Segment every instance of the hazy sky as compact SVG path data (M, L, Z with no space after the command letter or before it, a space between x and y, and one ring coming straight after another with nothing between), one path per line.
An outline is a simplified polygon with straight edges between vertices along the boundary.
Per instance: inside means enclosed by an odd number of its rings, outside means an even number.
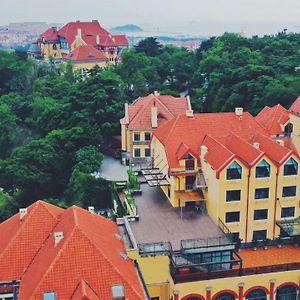
M63 23L73 20L88 20L97 19L107 28L116 25L121 25L132 23L140 25L146 29L151 31L159 29L161 32L194 33L205 35L219 34L225 31L245 32L247 34L260 34L276 32L285 28L291 31L300 31L300 0L184 0L69 0L52 0L48 1L34 0L0 0L0 24L6 24L10 22L33 21L59 22Z

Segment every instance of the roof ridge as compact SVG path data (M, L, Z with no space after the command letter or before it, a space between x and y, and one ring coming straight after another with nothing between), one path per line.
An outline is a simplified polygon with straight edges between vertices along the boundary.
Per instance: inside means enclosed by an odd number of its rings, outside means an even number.
M38 289L41 284L41 283L48 274L52 268L52 267L55 263L60 257L62 253L69 241L71 236L73 236L75 229L79 227L78 226L74 226L67 239L65 239L64 243L61 248L55 256L55 257L51 262L46 271L42 276L38 282L35 288L32 292L30 296L32 296ZM46 240L47 241L51 236L54 232L54 230L59 223L59 221L53 229L53 232L50 234ZM42 250L43 245L46 243L42 244L41 248Z
M28 215L28 212L25 216L24 220L23 222L23 218L19 221L22 222L23 226L20 226L13 236L13 237L3 250L1 254L0 252L0 258L1 258L9 247L12 242L16 239L19 234L23 229L24 224L27 224L32 217L33 212L37 209L39 204L40 204L40 200L38 200L27 208L27 209L31 206L32 206L32 210ZM16 216L20 213L16 213L15 216ZM8 218L5 222L9 220ZM27 214L27 218L26 216Z
M181 115L178 115L178 116L174 118L171 120L170 119L171 123L173 120L173 123L170 129L168 134L167 135L165 139L164 144L166 144L171 134L172 133L175 126L175 123L176 125Z
M164 108L165 106L165 108L171 115L171 116L175 117L175 116L169 109L159 98L160 97L158 97L154 95L154 96L160 103Z

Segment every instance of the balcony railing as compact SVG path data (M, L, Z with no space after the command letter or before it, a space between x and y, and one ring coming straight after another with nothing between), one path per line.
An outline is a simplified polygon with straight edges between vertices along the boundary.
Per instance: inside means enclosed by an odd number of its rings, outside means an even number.
M132 141L133 145L148 145L149 141L140 141L134 140Z
M171 264L171 274L175 284L180 283L184 283L188 282L208 280L212 279L232 277L253 275L269 273L278 272L283 272L296 270L300 270L300 263L293 263L276 265L255 267L243 268L241 259L237 259L226 262L218 263L209 263L192 266L177 267L173 264ZM230 264L231 268L227 268ZM217 268L220 270L213 270Z

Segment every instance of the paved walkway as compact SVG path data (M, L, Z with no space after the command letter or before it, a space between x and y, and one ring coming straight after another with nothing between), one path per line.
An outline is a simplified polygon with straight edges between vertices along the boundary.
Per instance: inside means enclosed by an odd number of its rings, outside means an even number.
M123 166L120 162L120 160L118 160L112 157L105 155L104 154L104 159L102 163L101 167L98 173L94 174L98 177L102 177L108 180L114 180L112 181L123 180L127 180L128 178L127 172L128 168L127 166Z

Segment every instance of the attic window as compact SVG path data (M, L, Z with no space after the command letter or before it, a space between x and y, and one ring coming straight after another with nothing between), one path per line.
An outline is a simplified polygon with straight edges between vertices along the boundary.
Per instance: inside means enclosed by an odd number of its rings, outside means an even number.
M90 52L88 53L88 57L94 57L94 54Z
M116 284L118 285L113 285L112 288L112 296L113 300L121 300L125 299L125 297L124 286L121 284Z
M55 292L44 292L43 295L43 300L55 300L57 299L56 294Z

